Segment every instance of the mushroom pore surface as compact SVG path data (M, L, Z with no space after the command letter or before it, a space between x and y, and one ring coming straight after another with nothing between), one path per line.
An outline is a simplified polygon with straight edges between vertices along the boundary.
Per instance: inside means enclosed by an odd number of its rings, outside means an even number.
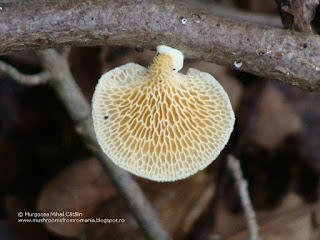
M172 56L162 53L156 56L153 63L147 68L134 63L130 63L114 69L104 74L100 79L93 97L93 114L94 126L98 141L104 152L119 166L139 176L156 181L173 181L185 178L208 166L219 154L228 141L234 125L235 118L230 101L226 93L219 83L209 74L191 68L186 75L174 72Z

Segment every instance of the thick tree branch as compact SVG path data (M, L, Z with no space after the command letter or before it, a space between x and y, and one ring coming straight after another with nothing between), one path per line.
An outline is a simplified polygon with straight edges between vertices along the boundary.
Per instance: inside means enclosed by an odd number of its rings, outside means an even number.
M17 82L28 85L35 85L45 83L47 83L51 76L49 72L43 72L36 75L26 75L21 73L15 69L15 68L8 64L2 61L0 61L0 72L2 72L14 79Z
M307 90L320 90L320 37L318 36L240 22L204 13L200 11L185 9L183 5L164 0L155 1L149 0L112 0L108 1L102 0L78 1L61 0L57 1L24 1L20 3L13 1L1 3L2 10L0 14L0 54L8 54L19 50L55 47L106 45L119 45L154 49L157 45L164 44L177 48L183 51L186 57L199 59L235 68L234 62L242 62L240 69L263 77L274 78ZM186 24L182 24L181 18L187 18Z

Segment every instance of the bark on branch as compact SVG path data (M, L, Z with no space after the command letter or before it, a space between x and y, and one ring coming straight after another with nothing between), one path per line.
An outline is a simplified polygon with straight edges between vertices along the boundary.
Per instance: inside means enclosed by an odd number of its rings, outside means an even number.
M164 44L177 48L183 51L186 57L199 59L235 68L234 62L242 70L264 77L277 79L297 86L306 90L320 90L320 37L318 36L262 26L232 20L207 14L199 10L190 10L175 2L164 0L155 1L149 0L109 0L71 1L67 0L53 1L25 1L18 3L12 0L0 4L0 54L9 54L15 51L53 47L89 46L98 45L119 45L154 49L157 45ZM187 19L186 24L182 23L181 18Z

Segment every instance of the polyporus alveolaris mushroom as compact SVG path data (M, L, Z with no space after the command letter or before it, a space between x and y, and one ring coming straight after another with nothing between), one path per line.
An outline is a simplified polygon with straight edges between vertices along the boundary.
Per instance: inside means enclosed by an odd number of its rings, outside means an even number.
M115 164L141 177L157 181L173 181L185 178L208 166L217 157L228 141L234 125L235 118L230 101L225 91L212 75L191 68L186 75L177 72L183 67L183 56L180 51L166 46L158 46L157 53L153 63L147 68L134 63L129 63L114 69L104 74L97 85L93 98L93 116L94 126L98 141L104 152L113 160Z

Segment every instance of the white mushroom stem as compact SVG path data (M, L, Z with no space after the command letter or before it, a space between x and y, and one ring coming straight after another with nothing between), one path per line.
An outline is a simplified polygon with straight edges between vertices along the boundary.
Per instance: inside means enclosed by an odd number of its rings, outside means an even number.
M157 47L157 53L160 54L166 54L170 56L172 60L173 72L177 73L177 72L181 70L183 66L184 57L182 53L178 50L164 45L161 45Z
M227 159L227 163L228 167L232 174L235 180L236 185L244 212L246 220L250 238L250 240L260 240L257 221L255 212L252 205L248 191L248 182L243 177L243 175L240 164L240 161L237 159L232 155L228 155Z

